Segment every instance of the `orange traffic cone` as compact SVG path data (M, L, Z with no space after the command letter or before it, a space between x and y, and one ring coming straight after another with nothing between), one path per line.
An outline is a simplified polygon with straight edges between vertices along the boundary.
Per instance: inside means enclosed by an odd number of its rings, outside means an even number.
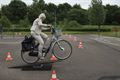
M78 47L79 48L83 48L83 44L80 40Z
M52 78L49 80L59 80L56 75L56 71L54 69L52 72Z
M6 61L9 61L14 59L11 57L11 53L9 51L7 54Z
M53 61L57 61L57 59L53 54L50 60Z

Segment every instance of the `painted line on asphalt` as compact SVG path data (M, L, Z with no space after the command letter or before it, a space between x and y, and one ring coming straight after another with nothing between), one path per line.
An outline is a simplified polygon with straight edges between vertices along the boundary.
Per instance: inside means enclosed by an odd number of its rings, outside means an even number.
M0 42L0 44L20 44L22 42Z
M119 46L120 48L120 45L119 44L111 43L110 41L103 39L104 40L92 38L91 39L104 43L109 44L116 46Z
M103 36L99 36L101 37L109 39L111 39L115 40L120 41L120 38L114 37ZM98 37L98 35L89 35L92 37Z

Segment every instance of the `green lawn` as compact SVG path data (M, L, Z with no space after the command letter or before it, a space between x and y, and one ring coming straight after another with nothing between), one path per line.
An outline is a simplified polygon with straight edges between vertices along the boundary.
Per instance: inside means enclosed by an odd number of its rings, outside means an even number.
M101 35L114 37L119 37L120 39L120 31L118 32L102 32Z
M85 34L98 34L98 32L96 31L79 31L80 28L81 29L96 29L99 27L95 25L80 25L82 26L75 28L77 27L73 28L74 29L78 30L78 31L64 31L63 34L82 34L80 35ZM106 32L101 32L101 35L108 36L116 37L120 37L120 26L118 25L119 26L109 25L104 25L100 27L102 28L100 29L109 29L112 31ZM30 32L13 32L15 33L11 32L4 32L3 35L14 35L12 34L17 35L24 35L22 36L26 35L30 35ZM115 28L118 28L119 32L116 33L115 30ZM44 33L50 34L50 32L46 32ZM71 30L72 30L72 28L70 28Z
M79 35L88 34L94 34L98 35L98 32L87 32L73 31L66 31L62 33L65 34L81 34ZM104 36L118 37L120 37L120 30L119 32L115 33L117 32L101 32L100 34ZM30 32L13 32L15 33L11 32L4 32L3 35L11 35L12 37L13 33L15 35L19 35L23 36L26 35L30 35ZM50 32L45 32L46 34L50 34Z

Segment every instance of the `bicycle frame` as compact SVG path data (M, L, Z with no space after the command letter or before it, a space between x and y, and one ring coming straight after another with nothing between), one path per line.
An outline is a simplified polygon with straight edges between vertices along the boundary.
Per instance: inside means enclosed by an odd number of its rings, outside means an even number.
M54 44L60 40L62 40L58 38L60 37L55 36L55 31L53 27L51 32L52 34L52 35L49 46L45 51L43 49L44 54L45 52L45 57L49 51L53 48ZM60 46L59 42L58 44L61 50L62 48L62 50L64 49ZM39 43L35 46L38 47L40 44Z
M52 38L50 42L49 46L45 52L45 54L46 52L45 57L47 54L52 48L57 41L61 39L57 39L54 34L52 34Z
M51 54L55 55L56 59L57 58L61 60L67 59L69 56L70 58L70 56L72 52L72 48L71 44L67 41L63 39L59 38L61 35L62 34L58 35L60 34L56 34L57 30L56 32L54 28L51 28L52 31L51 32L52 34L47 48L45 50L43 47L42 53L46 53L44 55L45 58L46 56L49 52L49 51L52 52ZM37 62L40 58L38 56L38 47L40 44L36 42L36 41L33 37L33 40L31 44L32 44L32 46L30 50L31 51L26 53L28 54L27 57L30 56L31 56L35 57L33 61L32 59L32 63L28 58L28 60L25 58L24 53L25 53L27 52L21 51L21 56L24 62L29 63L27 64L32 64ZM62 43L61 44L62 41L66 43L67 42L67 45L71 47L68 47L71 49L69 53L67 53L69 54L64 56L66 57L56 56L56 55L60 53L53 52L57 50L54 49L58 48L56 49L61 49L62 51L66 50L65 47L61 45Z

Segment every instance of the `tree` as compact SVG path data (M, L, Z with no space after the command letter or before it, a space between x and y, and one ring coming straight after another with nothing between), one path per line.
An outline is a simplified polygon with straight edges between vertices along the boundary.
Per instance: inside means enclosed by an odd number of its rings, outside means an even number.
M112 19L116 22L114 23L118 25L119 23L120 25L120 7L119 10L115 11L115 15L112 17L115 19Z
M110 25L120 24L120 20L119 22L120 19L120 15L119 17L120 12L120 8L116 5L111 5L107 4L105 7L106 11L106 17L105 24Z
M63 21L66 17L67 18L68 13L71 9L72 8L70 4L66 3L62 4L59 4L57 10L57 16L59 21Z
M30 24L29 20L27 19L29 18L25 18L25 19L19 21L19 24L21 28L29 28Z
M2 15L1 9L0 12L0 19Z
M28 7L28 16L27 14L29 21L30 19L31 24L35 19L36 18L37 18L41 12L45 10L45 4L44 0L33 0L33 4L32 5Z
M72 6L74 7L72 8L78 9L82 9L80 5L76 4Z
M38 1L39 0L33 0L33 5L37 5Z
M98 26L98 30L100 33L100 26L104 23L106 12L105 14L105 10L102 4L102 0L92 0L91 5L89 9L89 19L91 24L99 25Z
M1 8L1 17L3 15L8 17L9 16L10 16L9 8L8 5L3 5Z
M77 30L80 26L80 24L76 21L70 21L68 24L69 28L77 28Z
M11 28L11 23L7 17L6 16L2 16L0 20L0 22L3 28Z
M57 9L57 6L55 4L51 3L47 4L46 3L46 7L45 5L47 11L50 13L53 13L54 14Z
M80 24L87 24L88 22L87 11L82 9L71 9L68 13L68 19L69 21L74 20L78 22Z
M64 30L68 28L68 23L69 23L67 19L62 20L64 21L59 21L59 25L62 29L63 30Z
M47 10L46 17L47 15L46 22L47 23L54 23L55 21L55 19L57 7L55 4L51 3L47 4L45 4L45 10Z
M2 7L2 13L6 15L8 19L9 19L14 23L16 23L20 21L18 20L24 19L24 18L27 13L27 5L23 2L20 0L12 0L9 5Z

